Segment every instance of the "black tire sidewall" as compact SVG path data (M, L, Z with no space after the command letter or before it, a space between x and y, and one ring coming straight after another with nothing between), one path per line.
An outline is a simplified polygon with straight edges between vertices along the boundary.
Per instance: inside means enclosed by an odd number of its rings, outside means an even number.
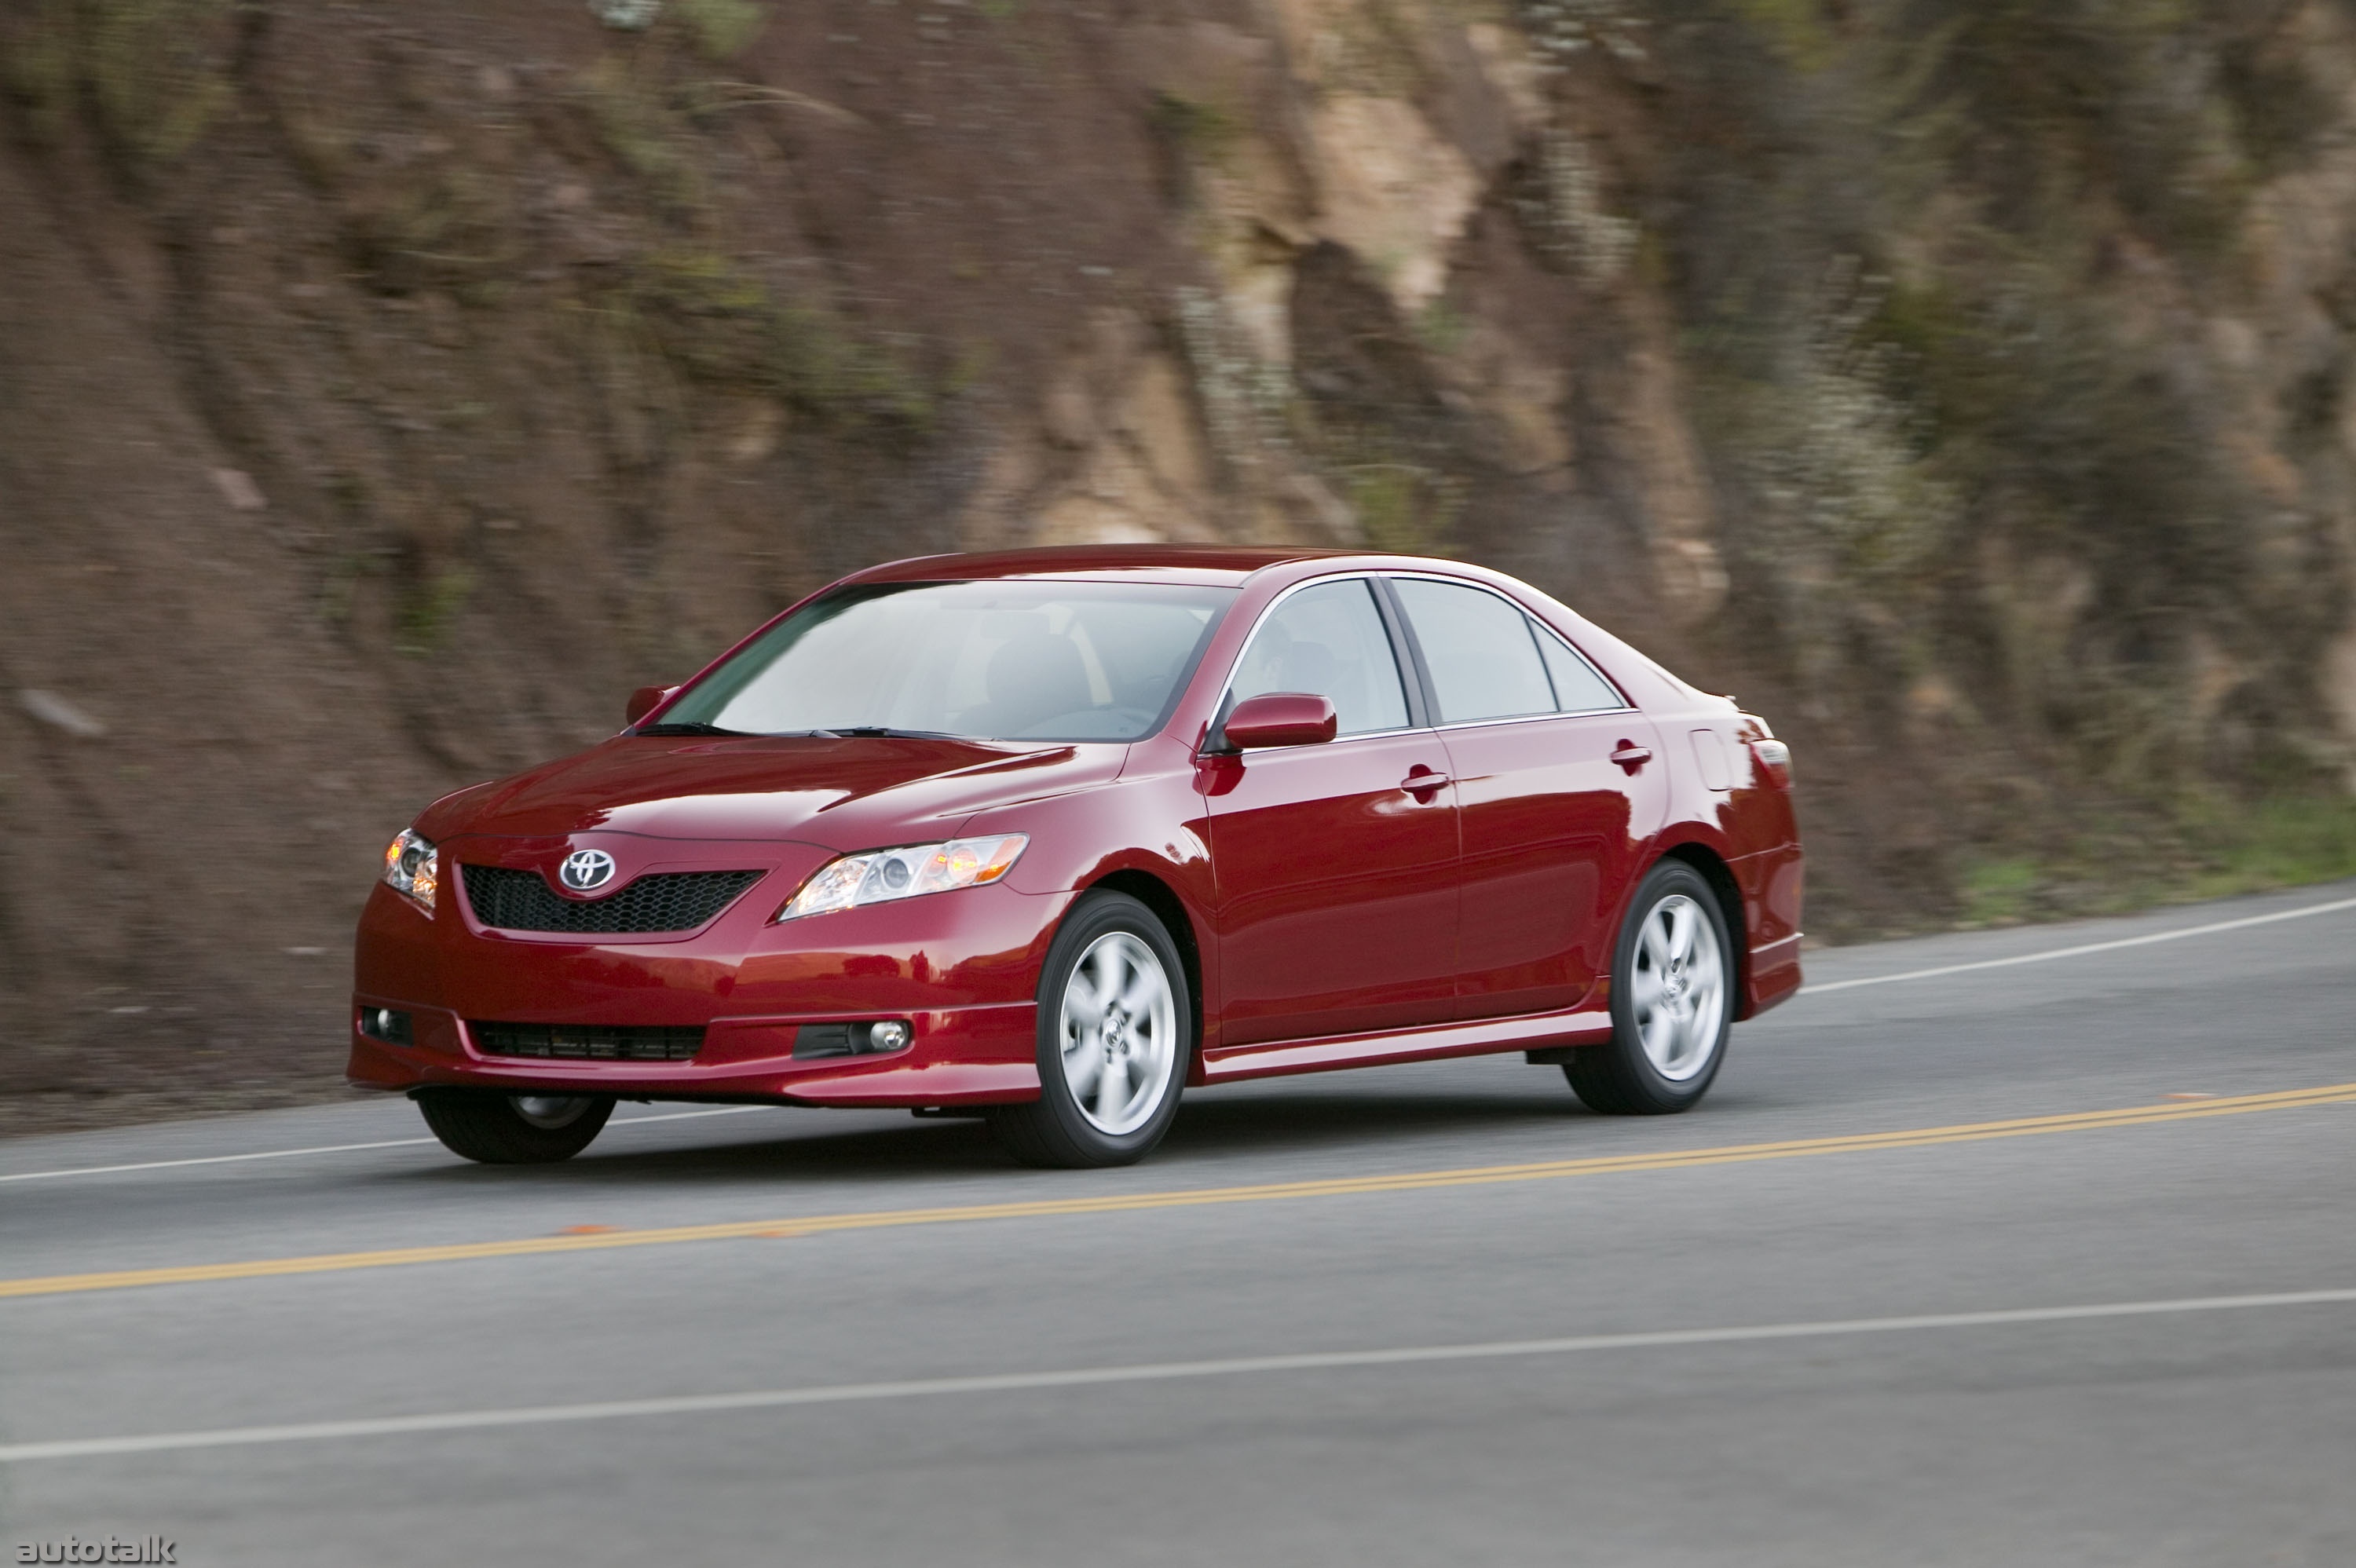
M412 1096L432 1130L451 1151L481 1163L509 1165L555 1163L573 1157L596 1138L616 1107L614 1095L584 1095L589 1103L579 1116L558 1127L542 1127L526 1120L511 1103L512 1095L504 1090L430 1089Z
M1043 964L1038 992L1037 1062L1041 1083L1040 1133L1070 1146L1067 1154L1082 1156L1087 1164L1122 1164L1140 1158L1161 1141L1175 1115L1193 1055L1193 1000L1180 953L1167 928L1148 906L1125 893L1105 891L1086 894L1062 923ZM1063 997L1080 959L1098 938L1119 931L1143 940L1162 965L1172 991L1181 1039L1163 1101L1147 1123L1127 1135L1110 1136L1090 1123L1076 1103L1064 1074L1060 1033Z
M1640 884L1622 922L1614 950L1611 1005L1616 1052L1625 1085L1661 1112L1684 1110L1701 1099L1714 1081L1727 1055L1740 974L1735 949L1716 892L1699 872L1682 861L1669 860L1655 866ZM1666 1079L1654 1067L1644 1048L1634 1016L1632 991L1635 953L1643 925L1662 901L1675 894L1684 894L1700 907L1715 932L1725 970L1723 1011L1708 1063L1697 1076L1682 1082Z

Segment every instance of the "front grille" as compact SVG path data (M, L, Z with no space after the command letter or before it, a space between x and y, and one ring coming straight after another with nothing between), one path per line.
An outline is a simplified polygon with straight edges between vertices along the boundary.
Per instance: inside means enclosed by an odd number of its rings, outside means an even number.
M626 1026L525 1023L470 1020L468 1027L478 1051L489 1055L549 1059L639 1061L686 1061L696 1056L706 1032L702 1027Z
M588 934L669 933L694 929L712 919L765 874L758 870L666 873L643 875L606 898L578 901L560 897L537 871L464 865L463 878L474 915L483 925L506 930Z

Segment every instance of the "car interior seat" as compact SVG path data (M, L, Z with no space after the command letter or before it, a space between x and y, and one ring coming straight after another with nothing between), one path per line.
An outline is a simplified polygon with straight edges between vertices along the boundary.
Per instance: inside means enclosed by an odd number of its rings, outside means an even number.
M1363 682L1355 678L1356 671L1348 671L1331 647L1322 642L1296 641L1286 651L1280 667L1278 690L1325 696L1333 704L1344 732L1350 730L1364 709L1360 699Z
M1096 708L1083 657L1071 638L1034 631L1013 638L991 654L984 672L985 704L965 716L964 724L980 733L1016 738L1051 719Z

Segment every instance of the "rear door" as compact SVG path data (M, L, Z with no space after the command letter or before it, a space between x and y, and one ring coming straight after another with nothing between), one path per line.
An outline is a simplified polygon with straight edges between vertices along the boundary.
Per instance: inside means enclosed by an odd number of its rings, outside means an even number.
M1328 697L1340 720L1334 741L1205 759L1198 776L1206 799L1212 866L1217 882L1221 1048L1443 1022L1452 1014L1456 976L1457 814L1444 745L1411 709L1392 622L1370 579L1356 577L1311 582L1281 597L1265 614L1230 677L1227 702L1280 691Z
M1402 574L1387 580L1404 613L1457 787L1462 850L1456 1019L1469 1019L1555 1010L1576 1006L1610 970L1612 916L1666 810L1665 766L1654 729L1598 671L1564 641L1505 597L1475 584Z

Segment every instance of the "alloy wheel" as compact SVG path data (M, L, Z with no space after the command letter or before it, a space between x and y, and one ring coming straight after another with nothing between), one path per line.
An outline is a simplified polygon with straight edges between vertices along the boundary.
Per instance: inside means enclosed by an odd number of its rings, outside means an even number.
M1136 1130L1151 1119L1168 1093L1178 1055L1177 1009L1171 981L1154 950L1135 934L1118 930L1098 937L1082 955L1066 982L1061 1007L1059 1034L1064 1077L1075 1104L1091 1126L1115 1137Z
M1636 1029L1648 1062L1662 1078L1674 1083L1689 1082L1708 1066L1722 1033L1727 992L1724 955L1714 925L1692 898L1679 892L1664 898L1648 912L1639 935L1631 978L1631 999Z

